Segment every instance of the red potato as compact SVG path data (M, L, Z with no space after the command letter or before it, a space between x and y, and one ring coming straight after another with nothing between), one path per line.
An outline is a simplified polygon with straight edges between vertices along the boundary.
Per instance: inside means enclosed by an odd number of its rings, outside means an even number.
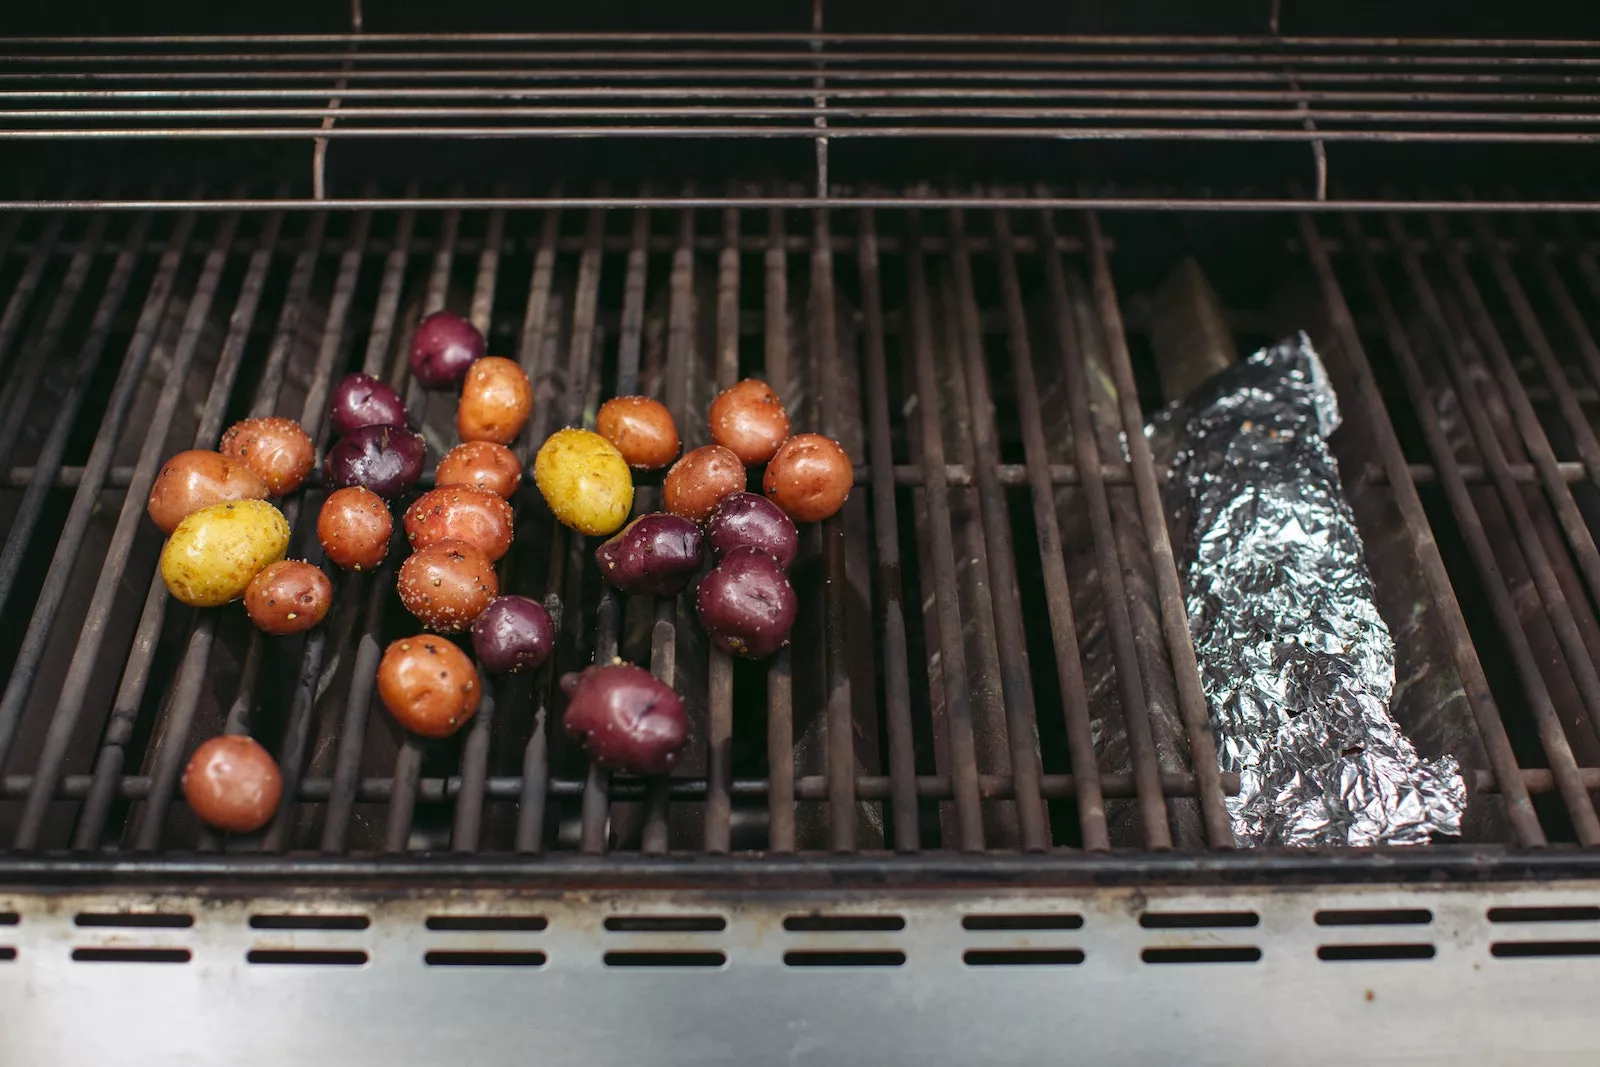
M615 446L633 470L652 470L662 468L673 462L680 450L680 439L674 420L666 407L656 400L642 396L618 396L605 401L597 415L596 431Z
M513 534L513 509L507 501L490 491L469 486L454 485L431 490L419 497L404 514L404 527L413 550L419 550L446 539L463 540L477 547L493 562L503 557L510 546Z
M605 580L623 592L661 596L675 596L685 588L702 566L704 537L698 525L683 517L662 513L652 513L634 520L596 549L595 558Z
M426 448L423 436L408 429L389 426L374 425L359 428L343 438L330 448L324 460L324 480L329 487L363 486L386 498L399 496L414 486L422 474Z
M484 357L473 363L467 372L457 410L457 429L462 441L489 441L503 445L512 442L522 430L532 410L533 394L531 383L522 368L514 361L499 357Z
M512 498L521 480L521 465L515 453L505 445L486 441L470 441L453 448L439 462L435 476L435 486L468 485L489 491L507 500Z
M508 595L496 598L475 620L471 629L474 652L484 670L493 674L517 673L524 669L536 669L548 659L555 642L554 624L549 612L537 602L525 596Z
M399 392L377 378L359 373L352 373L340 381L332 391L329 413L330 425L337 436L345 436L363 427L374 425L385 425L404 428L408 425L407 409Z
M438 311L423 318L415 331L409 355L409 366L418 384L427 389L443 389L460 385L473 363L484 356L487 347L483 335L468 321L447 311Z
M305 561L282 560L267 566L251 580L244 593L245 609L252 622L267 634L282 635L302 632L319 625L331 605L332 585L321 569Z
M248 833L259 829L271 819L277 808L282 792L281 772L271 755L254 739L241 735L225 735L213 738L198 747L187 764L181 783L186 801L201 821L218 830L237 833Z
M838 443L822 435L807 433L793 436L783 444L766 468L763 485L766 496L781 507L795 522L816 522L824 520L838 512L847 499L854 482L854 471L849 457Z
M317 532L319 540L327 557L338 566L357 571L370 570L380 565L386 556L393 531L392 515L381 497L365 487L355 486L337 490L326 498L318 517Z
M746 473L743 464L732 451L719 445L707 445L685 454L669 471L663 483L663 505L668 512L698 523L705 522L723 498L746 489Z
M716 646L731 654L750 659L766 658L788 643L797 612L797 597L784 571L770 554L752 546L732 549L702 580L696 591L696 610L702 625Z
M380 698L393 717L408 731L430 739L447 737L459 730L477 711L481 701L481 688L475 667L467 656L449 640L428 633L394 641L386 651L378 668L377 681Z
M769 461L790 434L790 420L775 391L766 383L757 379L746 379L719 394L710 407L709 419L711 436L714 442L729 449L747 466L759 465Z
M222 436L219 448L222 454L244 464L261 478L273 496L283 496L298 489L315 467L315 444L298 422L284 417L262 417L243 420L228 428Z
M465 631L499 593L498 580L492 564L482 551L465 541L446 538L414 553L401 565L397 586L403 605L427 627L443 634Z
M147 503L147 510L153 522L166 534L170 534L186 516L214 504L249 499L265 500L269 494L268 486L255 472L218 452L203 450L191 450L176 454L165 463L154 481Z
M798 532L793 522L782 509L759 494L743 492L730 495L722 500L706 525L706 537L715 556L719 561L737 548L755 547L771 555L782 569L787 570L798 552Z
M582 672L564 675L560 683L568 698L563 725L568 736L582 743L598 766L635 775L653 775L669 773L683 753L689 734L688 718L676 692L642 668L618 662L605 666L591 666Z

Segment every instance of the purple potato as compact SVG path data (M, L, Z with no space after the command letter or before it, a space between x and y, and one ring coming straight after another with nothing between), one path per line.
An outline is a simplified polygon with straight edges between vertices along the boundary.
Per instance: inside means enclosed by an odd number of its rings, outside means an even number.
M471 630L473 647L481 666L491 674L516 673L524 669L536 669L546 661L553 649L555 634L551 616L541 604L527 597L515 595L506 595L495 598L474 621Z
M408 423L407 411L401 395L391 387L376 378L360 373L346 375L333 389L329 417L334 434L343 436L365 426L383 426L406 427Z
M568 736L584 745L593 761L602 768L637 775L667 774L679 760L688 739L689 723L681 701L674 690L643 669L619 661L607 666L592 666L579 673L564 674L560 685L569 698L563 722Z
M760 494L748 492L739 492L726 497L720 502L708 521L706 533L715 556L719 561L736 549L746 547L756 548L772 556L782 570L787 570L795 558L798 548L798 533L794 523L783 510Z
M635 519L596 549L595 556L601 572L607 581L623 592L673 597L683 591L700 568L703 557L703 536L697 524L681 517L665 513L654 513Z
M407 429L390 426L365 426L354 431L329 448L324 465L324 480L329 489L360 485L385 498L396 497L412 487L421 477L425 456L425 444L422 436Z
M716 646L731 654L750 659L763 659L787 644L797 611L797 598L787 576L771 555L755 547L734 548L701 582L695 595L698 618Z
M442 389L460 386L471 364L486 354L486 341L480 332L468 321L448 312L440 311L427 316L419 323L411 344L409 363L413 375L419 384L428 389Z

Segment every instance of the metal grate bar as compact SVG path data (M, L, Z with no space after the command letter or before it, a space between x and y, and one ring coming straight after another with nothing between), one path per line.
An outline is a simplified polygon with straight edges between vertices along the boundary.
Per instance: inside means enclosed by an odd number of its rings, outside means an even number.
M974 457L992 613L1010 753L1010 770L1016 781L1016 810L1023 849L1038 852L1051 844L1048 818L1041 798L1036 797L1038 778L1042 772L1033 695L1025 653L1026 645L1009 530L1010 520L1003 492L994 471L998 463L994 409L984 363L983 345L963 215L958 208L950 215L951 257L959 317L958 341L965 378L970 419L967 426ZM1013 290L1006 297L1021 300Z
M1097 852L1110 847L1084 676L1053 491L1042 468L1047 455L1038 391L1019 286L1009 214L997 211L995 220L1009 329L1009 339L1021 427L1032 484L1036 524L1070 759L1078 789L1077 802L1083 848ZM1120 565L1116 563L1104 490L1094 476L1100 469L1097 444L1090 428L1087 400L1081 387L1076 338L1069 316L1064 276L1058 255L1044 255L1062 362L1078 464L1090 475L1085 481L1106 599L1123 708L1144 707L1142 684L1133 655L1132 634L1121 596ZM1047 235L1054 233L1055 221L1048 212L1041 219Z
M731 846L731 798L728 787L732 777L733 713L733 662L727 653L712 644L708 651L707 682L708 712L706 745L707 793L704 817L704 850L711 854L727 853ZM738 325L740 270L738 242L740 224L738 211L727 208L723 213L724 246L719 256L716 299L715 373L718 392L731 387L739 380Z
M936 603L941 657L937 674L930 670L930 686L943 684L947 768L956 784L955 811L959 848L976 852L984 848L984 828L979 805L977 753L957 591L953 532L947 488L943 478L944 450L940 420L939 388L933 361L933 326L920 241L920 222L915 212L908 217L909 249L906 260L912 315L910 344L915 365L916 400L920 421L919 450L923 468L934 599Z
M865 350L864 368L868 410L872 506L876 553L876 585L882 605L886 718L892 788L892 818L895 848L903 853L920 850L909 661L898 538L899 523L892 476L893 448L889 407L878 240L874 214L869 210L860 214L859 259Z
M792 654L787 647L775 654L767 676L768 731L767 750L771 784L768 796L769 848L776 853L794 852L796 845L793 729ZM768 231L764 259L764 304L765 338L764 369L769 384L786 400L793 400L790 360L787 260L787 228L783 210L774 208L768 214Z

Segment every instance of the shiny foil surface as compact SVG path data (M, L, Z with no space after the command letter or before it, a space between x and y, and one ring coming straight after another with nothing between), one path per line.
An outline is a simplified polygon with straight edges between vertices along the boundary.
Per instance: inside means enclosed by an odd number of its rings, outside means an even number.
M1172 414L1183 426L1170 482L1188 523L1185 556L1189 619L1223 769L1240 773L1242 791L1227 801L1239 845L1355 845L1427 843L1434 834L1458 835L1467 796L1455 759L1422 760L1388 711L1395 675L1395 645L1376 607L1360 538L1325 439L1339 425L1338 405L1319 358L1303 332L1213 377Z

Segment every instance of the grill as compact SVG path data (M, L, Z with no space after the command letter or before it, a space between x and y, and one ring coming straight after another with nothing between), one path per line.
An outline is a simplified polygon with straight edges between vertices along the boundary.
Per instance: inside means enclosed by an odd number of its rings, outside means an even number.
M18 37L0 66L0 334L0 985L39 998L0 1046L81 1056L195 1048L159 1028L181 1002L273 1062L286 1037L363 1063L381 1046L510 1061L539 1039L557 1056L703 1057L709 1038L822 1059L1059 1055L1066 1017L1083 1055L1167 1057L1207 1027L1206 1062L1320 1048L1355 1055L1481 1049L1510 1015L1538 1012L1552 1058L1588 1047L1575 974L1600 946L1600 669L1599 241L1590 186L1597 62L1589 42L1355 37L948 36L823 32L819 5L811 33ZM446 742L405 736L375 700L380 651L416 626L393 592L399 547L375 574L338 573L330 617L306 637L264 638L236 607L198 612L168 600L143 504L162 461L248 415L288 414L326 446L329 388L357 368L400 387L436 458L454 442L454 403L408 383L404 354L420 316L441 307L466 315L535 382L536 408L519 455L619 393L659 396L694 447L714 392L755 373L776 385L799 426L837 437L858 465L846 510L802 534L795 643L766 664L737 663L708 646L685 604L602 591L585 539L557 525L531 485L521 488L502 588L543 598L559 622L553 665L491 686L471 727ZM1462 838L1418 849L1236 850L1197 668L1159 458L1143 429L1214 336L1243 352L1304 327L1323 353L1347 422L1333 442L1400 660L1394 712L1424 754L1458 758L1471 796ZM619 654L682 692L694 722L691 754L667 780L605 775L562 735L558 673ZM286 802L263 833L222 837L199 825L177 787L194 746L223 731L256 736L283 766ZM294 555L316 561L317 476L284 503ZM1140 1024L1152 996L1175 1012L1171 1028ZM346 1019L317 1010L363 992ZM231 977L197 989L193 965Z

